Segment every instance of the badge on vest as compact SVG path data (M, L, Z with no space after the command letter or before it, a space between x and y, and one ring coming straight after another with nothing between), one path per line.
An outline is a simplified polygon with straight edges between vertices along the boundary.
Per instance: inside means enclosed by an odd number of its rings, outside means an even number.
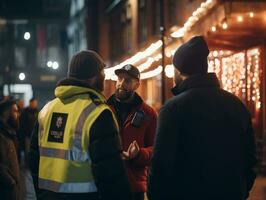
M64 132L68 115L69 114L63 113L55 113L55 111L52 115L52 118L48 135L48 141L51 142L63 143L64 136Z

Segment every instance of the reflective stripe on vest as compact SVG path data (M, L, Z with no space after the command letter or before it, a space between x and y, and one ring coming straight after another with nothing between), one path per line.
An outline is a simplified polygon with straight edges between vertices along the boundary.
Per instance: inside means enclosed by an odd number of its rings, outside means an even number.
M90 158L87 152L83 152L79 149L74 148L70 150L57 149L42 147L40 147L40 155L42 156L54 158L60 158L66 160L76 161L81 162L90 161Z
M94 183L95 182L79 183L60 183L55 181L47 180L46 180L39 178L38 181L39 185L40 185L44 186L42 187L48 190L55 191L63 193L77 193L92 192L97 192L97 189Z
M82 129L85 122L88 116L97 106L96 104L92 102L92 103L85 108L80 115L78 121L76 125L75 133L74 137L73 146L79 149L83 148L82 147L81 145L82 141Z
M59 158L67 160L76 161L80 162L83 161L90 161L90 158L88 153L86 152L82 152L82 146L81 148L82 138L82 129L87 117L87 116L98 106L93 103L92 103L86 107L82 112L79 117L78 122L77 122L74 136L73 145L72 149L68 150L59 149L51 148L40 147L40 155L42 156L54 158Z
M88 117L95 109L98 106L92 102L84 109L83 109L79 116L78 120L75 127L71 149L67 150L63 149L46 147L40 146L40 156L44 159L46 157L50 159L62 159L66 161L80 162L84 163L91 163L90 157L87 151L82 151L82 130L86 121ZM60 182L54 180L46 179L39 177L39 188L50 190L55 192L70 193L81 193L96 192L97 188L94 181L84 181L76 182L78 181L64 183ZM40 134L42 134L44 130L40 130Z

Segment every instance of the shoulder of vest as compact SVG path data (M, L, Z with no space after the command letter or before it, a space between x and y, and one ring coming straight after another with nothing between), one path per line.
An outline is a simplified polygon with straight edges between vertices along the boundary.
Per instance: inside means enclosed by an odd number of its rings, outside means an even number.
M53 102L55 101L53 100L50 101L42 108L38 114L39 118L45 116Z
M95 98L94 100L92 97L92 102L97 106L102 104L106 104L104 102L99 99Z
M89 93L89 95L93 103L98 106L98 105L105 104L106 104L106 102L101 100L102 99L100 99L95 95L91 93Z

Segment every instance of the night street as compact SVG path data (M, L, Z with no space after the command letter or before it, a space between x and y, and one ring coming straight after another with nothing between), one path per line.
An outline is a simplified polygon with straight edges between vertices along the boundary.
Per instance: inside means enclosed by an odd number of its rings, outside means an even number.
M0 0L0 200L180 200L243 200L250 193L248 200L266 200L266 0Z

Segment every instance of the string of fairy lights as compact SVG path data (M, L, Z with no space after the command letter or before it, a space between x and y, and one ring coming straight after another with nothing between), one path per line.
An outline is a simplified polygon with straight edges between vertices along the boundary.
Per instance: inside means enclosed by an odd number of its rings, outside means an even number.
M215 72L220 79L223 88L228 91L234 94L244 101L249 102L253 104L255 109L258 110L261 108L261 96L260 98L261 90L261 83L260 78L262 72L260 68L260 48L254 48L249 50L233 54L225 57L218 54L214 53L214 51L210 53L209 60L209 72ZM226 53L230 53L229 51Z
M116 65L105 70L105 80L116 80L117 78L114 72L115 70L120 68L127 64L132 64L137 66L141 73L144 73L143 71L148 70L154 63L159 61L162 59L162 55L158 51L162 45L162 41L158 40L150 45L149 47L137 53L131 57ZM217 0L208 0L200 4L200 8L197 8L187 20L181 28L171 34L171 37L178 38L182 37L191 30L191 29L196 23L198 21L207 14L209 10L213 8L217 4ZM163 70L158 70L160 68L158 65L157 70L153 70L148 71L143 75L141 79L145 79L147 77L151 78L160 74ZM213 25L210 29L212 32L216 32L220 25L224 30L229 27L225 18L222 22L217 25ZM166 76L170 78L173 77L173 65L166 65L165 70ZM165 56L170 59L174 54L175 51L178 46L166 49ZM238 22L243 22L244 20L243 16L238 16L237 19ZM248 14L250 18L254 18L254 14L255 13L251 12ZM141 62L143 64L137 64Z
M158 40L150 45L149 47L137 53L131 57L116 65L107 69L105 69L105 79L108 80L116 80L117 78L114 72L115 70L120 68L127 64L132 64L137 65L138 69L139 67L140 72L142 72L152 66L153 63L157 61L161 60L162 56L156 52L161 48L162 44L162 40ZM217 3L217 0L208 0L202 3L201 3L200 7L196 9L184 24L184 26L179 29L171 34L172 37L183 37L186 33L190 31L193 25L204 16L208 13L208 11L214 7ZM147 72L142 76L144 80L147 77L153 77L159 75L162 71L159 66L155 70L151 70ZM165 52L166 57L171 58L169 57L173 56L176 48L174 49L170 49ZM136 64L144 61L144 63L140 65Z
M247 75L248 73L247 80L247 100L250 101L252 100L254 102L257 109L261 108L260 86L261 82L260 79L262 71L261 72L260 65L260 50L258 49L252 49L247 52L248 61L247 68Z
M224 89L235 94L244 101L253 102L256 109L261 109L260 85L261 85L260 79L261 73L259 64L260 62L260 48L255 48L243 52L235 53L228 51L219 50L210 52L209 59L209 72L215 72L221 81L222 85ZM158 51L162 45L162 41L158 40L150 45L149 47L118 64L105 70L106 80L116 80L117 78L114 72L115 70L120 68L127 64L131 64L136 65L141 73L140 79L148 79L159 75L163 72L163 68L160 64L156 68L146 72L149 68L162 59L162 55ZM182 37L189 32L194 25L203 17L209 13L207 12L216 6L218 2L217 0L207 0L201 4L199 8L197 8L187 20L181 28L171 34L171 37L176 38ZM215 32L220 28L224 30L228 29L229 25L226 19L223 19L223 21L211 26L209 31ZM174 68L172 64L165 66L164 72L167 78L173 78L174 74ZM254 18L254 12L250 12L243 15L236 16L236 21L240 23L244 22L245 17ZM178 46L170 48L166 48L165 57L171 58Z

